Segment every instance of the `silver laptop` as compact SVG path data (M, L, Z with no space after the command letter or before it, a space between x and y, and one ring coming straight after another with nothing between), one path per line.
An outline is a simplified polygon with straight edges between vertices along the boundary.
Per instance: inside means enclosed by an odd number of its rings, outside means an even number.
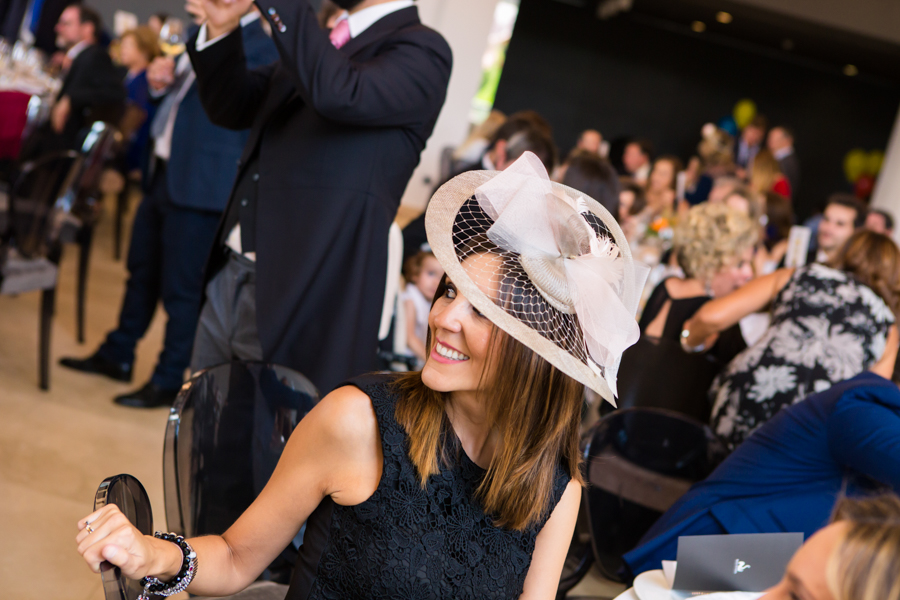
M679 597L686 597L699 592L717 592L730 591L761 592L777 584L782 578L788 563L793 555L802 544L804 533L774 533L770 534L742 534L678 537L677 566L673 587Z

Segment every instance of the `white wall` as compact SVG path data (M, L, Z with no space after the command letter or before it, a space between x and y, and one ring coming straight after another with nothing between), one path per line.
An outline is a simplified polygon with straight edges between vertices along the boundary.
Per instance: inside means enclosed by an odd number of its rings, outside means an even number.
M871 203L874 207L882 209L888 212L900 223L900 111L895 122L881 171L877 180ZM900 242L900 227L895 227L895 241Z
M460 144L468 136L468 116L472 100L478 89L482 78L481 60L487 44L497 0L419 0L419 10L422 21L442 34L451 46L454 60L453 69L446 102L435 129L422 156L420 165L414 174L403 198L403 204L411 207L424 208L433 188L438 182L440 153L443 147Z

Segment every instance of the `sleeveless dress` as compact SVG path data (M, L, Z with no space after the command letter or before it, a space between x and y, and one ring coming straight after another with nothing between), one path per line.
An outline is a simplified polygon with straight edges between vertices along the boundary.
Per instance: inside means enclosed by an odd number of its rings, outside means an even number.
M307 520L307 528L286 600L400 599L404 600L475 599L516 599L521 595L538 534L561 497L570 479L561 466L557 470L549 513L533 528L520 532L494 526L475 499L475 490L485 473L460 450L454 465L440 465L440 473L432 476L423 491L408 453L408 437L393 415L398 395L391 385L394 375L369 375L349 381L371 398L378 423L384 459L382 477L372 497L355 506L341 506L326 497Z
M894 315L885 302L870 289L843 272L817 263L797 269L773 302L771 326L759 341L733 359L709 390L713 404L711 427L733 449L780 410L815 393L824 391L836 383L851 378L872 366L883 354L890 325L894 322Z

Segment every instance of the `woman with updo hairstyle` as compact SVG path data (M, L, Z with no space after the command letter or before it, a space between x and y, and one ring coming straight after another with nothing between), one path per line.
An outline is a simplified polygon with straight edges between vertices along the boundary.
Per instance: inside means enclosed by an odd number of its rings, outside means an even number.
M747 346L737 325L722 332L715 343L711 343L708 355L686 366L680 342L684 323L712 298L730 293L752 278L751 260L759 231L744 214L723 204L703 203L690 209L675 229L673 253L685 277L670 277L659 283L650 296L640 319L641 337L639 343L624 353L622 363L623 382L620 406L656 406L680 411L706 421L710 410L705 394L719 370Z
M749 185L752 190L760 194L775 192L789 199L792 197L792 190L789 182L782 172L778 162L769 149L761 149L753 159Z

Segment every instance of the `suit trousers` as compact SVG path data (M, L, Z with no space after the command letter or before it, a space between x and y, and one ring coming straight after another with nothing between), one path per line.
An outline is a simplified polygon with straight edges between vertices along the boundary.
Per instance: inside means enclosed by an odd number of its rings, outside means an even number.
M260 361L263 357L256 320L256 266L254 262L229 250L227 263L212 277L206 288L206 297L198 323L190 371L194 372L234 360Z
M167 190L165 165L159 162L148 194L139 206L135 216L127 261L129 275L117 329L111 332L99 350L101 356L121 364L133 364L136 344L146 333L161 300L168 317L165 330L164 345L150 382L164 389L178 389L184 381L184 371L188 367L202 299L204 264L214 240L221 213L180 207L173 204Z

